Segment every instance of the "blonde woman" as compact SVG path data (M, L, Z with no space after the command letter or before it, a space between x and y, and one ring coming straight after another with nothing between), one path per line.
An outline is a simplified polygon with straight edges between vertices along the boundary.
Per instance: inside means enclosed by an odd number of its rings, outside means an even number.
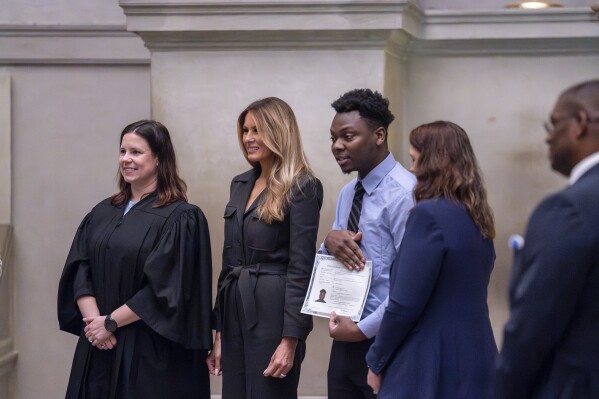
M321 183L312 173L302 149L298 126L292 109L281 99L270 97L253 102L239 116L237 126L239 142L242 152L252 169L234 178L231 184L230 200L225 209L225 236L222 265L214 314L216 335L213 350L207 360L211 374L223 376L222 399L259 398L263 399L296 398L301 364L305 354L305 341L312 328L312 318L299 312L308 287L314 257L323 192Z

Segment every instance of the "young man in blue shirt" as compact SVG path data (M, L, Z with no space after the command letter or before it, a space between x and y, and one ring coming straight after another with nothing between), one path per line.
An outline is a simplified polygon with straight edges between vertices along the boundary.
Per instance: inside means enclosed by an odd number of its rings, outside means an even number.
M367 384L367 367L364 358L380 325L386 305L389 289L389 271L397 257L409 211L413 206L412 190L415 183L415 177L395 160L387 146L387 130L394 117L389 108L389 101L379 93L366 89L356 89L344 94L331 105L336 111L330 130L332 143L331 150L343 173L357 172L358 176L347 184L339 193L335 221L319 252L332 254L350 270L363 270L365 260L372 260L372 280L361 320L356 324L348 318L332 313L329 323L330 336L334 339L331 351L328 373L328 399L373 399L375 395ZM358 215L352 214L357 232L352 231L347 227L352 207L358 208ZM354 204L354 193L364 191L361 204Z

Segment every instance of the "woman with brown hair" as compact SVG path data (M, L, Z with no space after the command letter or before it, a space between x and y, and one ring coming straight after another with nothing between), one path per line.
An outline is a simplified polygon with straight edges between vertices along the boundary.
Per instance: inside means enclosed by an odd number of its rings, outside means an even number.
M126 126L121 133L119 164L119 192L95 206L80 225L69 253L59 285L58 302L58 316L61 329L79 336L66 395L66 399L84 399L142 398L146 399L181 398L206 399L210 397L208 370L203 360L211 346L211 252L207 222L199 207L187 203L185 182L178 176L175 154L168 130L159 122L144 120Z
M315 255L320 209L323 197L322 184L313 174L303 153L298 126L292 109L281 99L270 97L253 102L239 116L237 126L239 142L243 155L253 168L234 178L231 184L230 200L225 209L225 236L222 265L214 314L216 335L213 350L207 360L211 374L223 376L222 399L296 399L301 363L305 354L305 341L312 328L312 317L301 313L302 304L307 291Z
M455 123L440 121L416 127L410 134L410 152L413 162L412 170L418 179L413 193L416 204L410 214L396 264L392 266L389 302L378 334L366 357L369 368L368 382L380 398L407 399L464 398L479 399L492 397L492 381L497 351L488 314L487 299L487 288L495 257L493 242L495 235L493 216L488 204L481 174L466 132Z

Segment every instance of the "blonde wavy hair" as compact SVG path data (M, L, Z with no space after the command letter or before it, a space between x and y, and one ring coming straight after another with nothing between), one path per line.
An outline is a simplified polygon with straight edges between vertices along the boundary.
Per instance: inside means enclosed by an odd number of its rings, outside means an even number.
M269 97L252 102L239 116L237 123L238 142L247 161L254 167L258 167L259 163L249 161L247 151L243 143L243 128L247 114L251 112L256 124L258 134L266 147L272 151L273 155L272 167L266 181L265 193L257 209L260 220L269 223L276 221L283 221L295 187L300 190L305 183L315 178L303 151L299 129L295 116L290 106L281 99L274 97Z

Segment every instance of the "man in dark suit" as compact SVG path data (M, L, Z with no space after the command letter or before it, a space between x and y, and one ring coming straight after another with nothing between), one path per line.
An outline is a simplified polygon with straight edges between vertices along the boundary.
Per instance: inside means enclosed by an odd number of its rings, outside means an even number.
M524 247L517 253L509 291L511 314L505 327L503 348L497 363L496 397L508 399L531 398L549 398L571 399L599 398L599 79L578 84L561 94L551 114L551 122L546 125L551 168L569 178L571 184L565 189L546 198L532 214L527 228Z

